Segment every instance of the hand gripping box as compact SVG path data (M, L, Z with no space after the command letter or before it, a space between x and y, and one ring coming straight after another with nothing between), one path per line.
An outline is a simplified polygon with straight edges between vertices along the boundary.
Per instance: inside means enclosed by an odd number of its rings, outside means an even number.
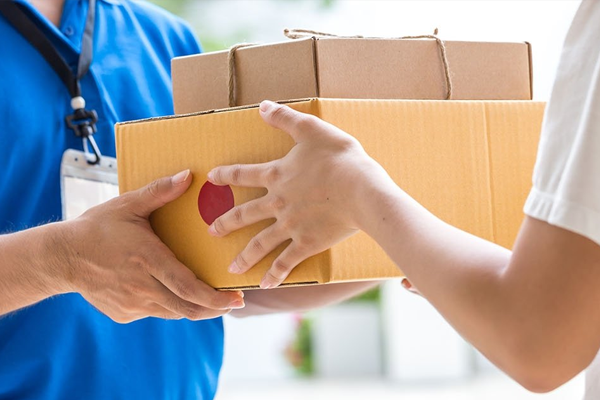
M387 100L310 99L288 103L294 109L315 115L341 128L357 138L369 154L381 163L396 182L408 193L443 220L460 228L506 247L511 247L523 218L522 208L530 187L544 107L543 103L528 101L443 101ZM294 144L287 134L266 125L260 117L257 106L151 119L117 124L116 129L120 190L125 192L139 188L157 178L190 168L193 175L193 184L183 196L153 213L151 223L158 236L170 247L180 261L192 269L200 279L219 289L256 288L282 246L245 274L241 275L230 274L226 268L253 236L270 223L266 221L243 229L224 238L215 238L207 235L208 226L199 213L199 196L209 170L216 166L240 163L259 163L283 157ZM371 238L360 233L305 261L292 272L284 284L310 284L386 278L400 276L401 272ZM239 204L263 195L266 190L233 187L234 204Z

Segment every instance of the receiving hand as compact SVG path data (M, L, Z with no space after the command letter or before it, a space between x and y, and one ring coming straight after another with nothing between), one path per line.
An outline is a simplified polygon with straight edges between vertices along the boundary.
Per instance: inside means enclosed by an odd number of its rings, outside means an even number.
M172 176L160 179L136 191L130 192L89 210L77 219L63 223L63 243L66 250L62 257L66 290L78 292L93 305L116 322L125 323L150 316L168 319L186 318L192 320L213 318L227 313L233 308L244 307L242 292L219 292L197 279L193 272L180 263L163 242L154 234L148 219L153 211L176 199L186 191L192 181L188 170Z
M231 185L247 187L264 187L269 191L265 196L235 207L213 222L208 232L215 236L224 236L236 230L263 220L275 218L277 221L255 236L229 267L231 273L243 273L247 271L282 243L290 239L290 243L276 259L262 280L260 288L272 288L278 286L301 261L327 249L358 231L356 197L363 194L364 188L381 180L391 180L386 172L368 156L358 141L346 133L314 116L294 111L289 107L266 101L260 105L260 114L267 124L289 133L297 143L284 158L263 164L224 166L213 169L208 175L208 180L217 185Z

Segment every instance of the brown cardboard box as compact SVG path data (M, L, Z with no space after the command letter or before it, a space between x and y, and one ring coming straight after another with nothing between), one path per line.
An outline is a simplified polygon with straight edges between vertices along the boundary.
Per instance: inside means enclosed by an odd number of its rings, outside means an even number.
M379 161L402 188L440 218L467 231L510 248L523 218L522 208L530 186L544 104L530 101L432 101L312 99L289 104L295 109L313 114L340 127L359 139L369 154ZM193 175L192 186L181 198L155 212L151 220L155 232L199 278L216 288L224 289L256 287L282 246L245 275L228 274L227 267L253 236L268 225L267 221L243 229L224 238L208 236L207 225L199 215L198 197L209 170L218 165L264 162L285 156L294 143L289 136L266 125L261 119L256 107L251 107L123 123L116 126L120 190L124 192L136 189L157 178L190 168ZM328 250L307 260L292 272L284 284L306 284L397 277L401 273L375 242L362 232ZM265 190L233 187L236 205L263 195Z
M329 98L380 99L446 99L446 78L439 49L435 40L414 40L335 38L309 38L279 43L240 48L235 54L235 105L252 105L266 99L275 101L316 97ZM531 100L532 94L530 48L527 43L497 43L446 41L447 58L453 90L452 100ZM228 96L228 51L222 51L172 59L172 71L175 113L181 114L229 107Z

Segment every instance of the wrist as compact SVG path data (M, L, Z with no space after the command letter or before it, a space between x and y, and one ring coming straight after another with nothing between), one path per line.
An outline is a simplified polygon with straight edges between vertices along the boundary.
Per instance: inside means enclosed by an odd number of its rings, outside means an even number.
M44 233L42 257L41 261L44 265L40 266L46 275L47 280L55 294L67 293L76 291L75 286L77 266L80 262L80 252L76 250L74 246L77 236L74 231L75 227L73 221L66 221L47 225L47 231Z
M361 169L361 176L353 186L353 191L351 197L352 208L350 212L352 216L355 227L368 233L374 228L374 224L386 217L386 211L395 204L403 193L402 191L379 164L373 162Z

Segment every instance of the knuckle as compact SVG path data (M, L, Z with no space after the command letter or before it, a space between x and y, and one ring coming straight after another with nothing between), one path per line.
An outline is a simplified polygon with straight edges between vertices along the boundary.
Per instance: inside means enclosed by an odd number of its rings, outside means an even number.
M279 106L281 107L277 107L272 111L271 116L271 118L276 121L281 121L286 118L286 117L289 113L287 108L283 106Z
M244 269L249 267L249 264L243 254L244 253L240 253L236 258L236 261L237 265Z
M199 307L191 307L191 306L186 308L185 313L185 317L190 320L197 320L201 319L203 315L203 310Z
M283 210L285 208L286 204L285 200L282 197L278 196L274 196L270 202L269 206L272 210L279 211Z
M130 254L128 257L128 264L130 265L135 269L144 271L148 269L149 265L149 263L146 257L142 255L135 253L137 254Z
M162 302L165 308L166 308L173 311L174 312L179 314L181 309L182 304L180 299L176 298L177 297L167 296Z
M241 207L235 207L235 208L233 212L234 220L236 223L237 224L243 224L244 219L243 216L243 211Z
M172 271L166 271L164 275L164 281L167 282L175 282L177 281L176 274Z
M293 226L292 222L287 218L279 220L278 219L278 223L280 228L282 232L289 232Z
M300 236L297 240L295 240L296 247L300 250L307 250L313 247L315 243L315 239L313 236L304 234Z
M267 279L272 282L280 283L285 279L285 275L279 276L277 275L280 274L270 270L265 273Z
M281 171L279 167L275 165L271 165L267 169L265 178L268 185L270 185L274 184L278 182L281 176Z
M154 181L147 185L147 189L146 190L150 196L156 199L160 199L159 192L159 188L160 180L154 180Z
M178 296L184 299L188 299L192 297L194 293L194 289L190 283L180 281L175 284L175 291Z
M276 259L273 264L271 269L267 272L277 279L281 279L287 275L292 268L285 262L280 259Z
M223 235L226 233L226 229L222 218L217 218L213 223L213 227L217 235Z
M255 251L258 252L262 253L265 249L263 244L260 238L255 237L255 238L252 239L250 243L250 248Z
M358 140L353 137L348 135L348 136L340 140L339 145L340 148L345 151L348 151L358 149L356 148L362 149L362 146Z
M295 228L296 224L296 220L292 217L289 216L285 218L282 218L279 222L281 228L284 232L288 232L293 230Z
M231 174L231 180L234 185L238 185L241 180L242 174L242 169L241 165L235 165L232 167Z

